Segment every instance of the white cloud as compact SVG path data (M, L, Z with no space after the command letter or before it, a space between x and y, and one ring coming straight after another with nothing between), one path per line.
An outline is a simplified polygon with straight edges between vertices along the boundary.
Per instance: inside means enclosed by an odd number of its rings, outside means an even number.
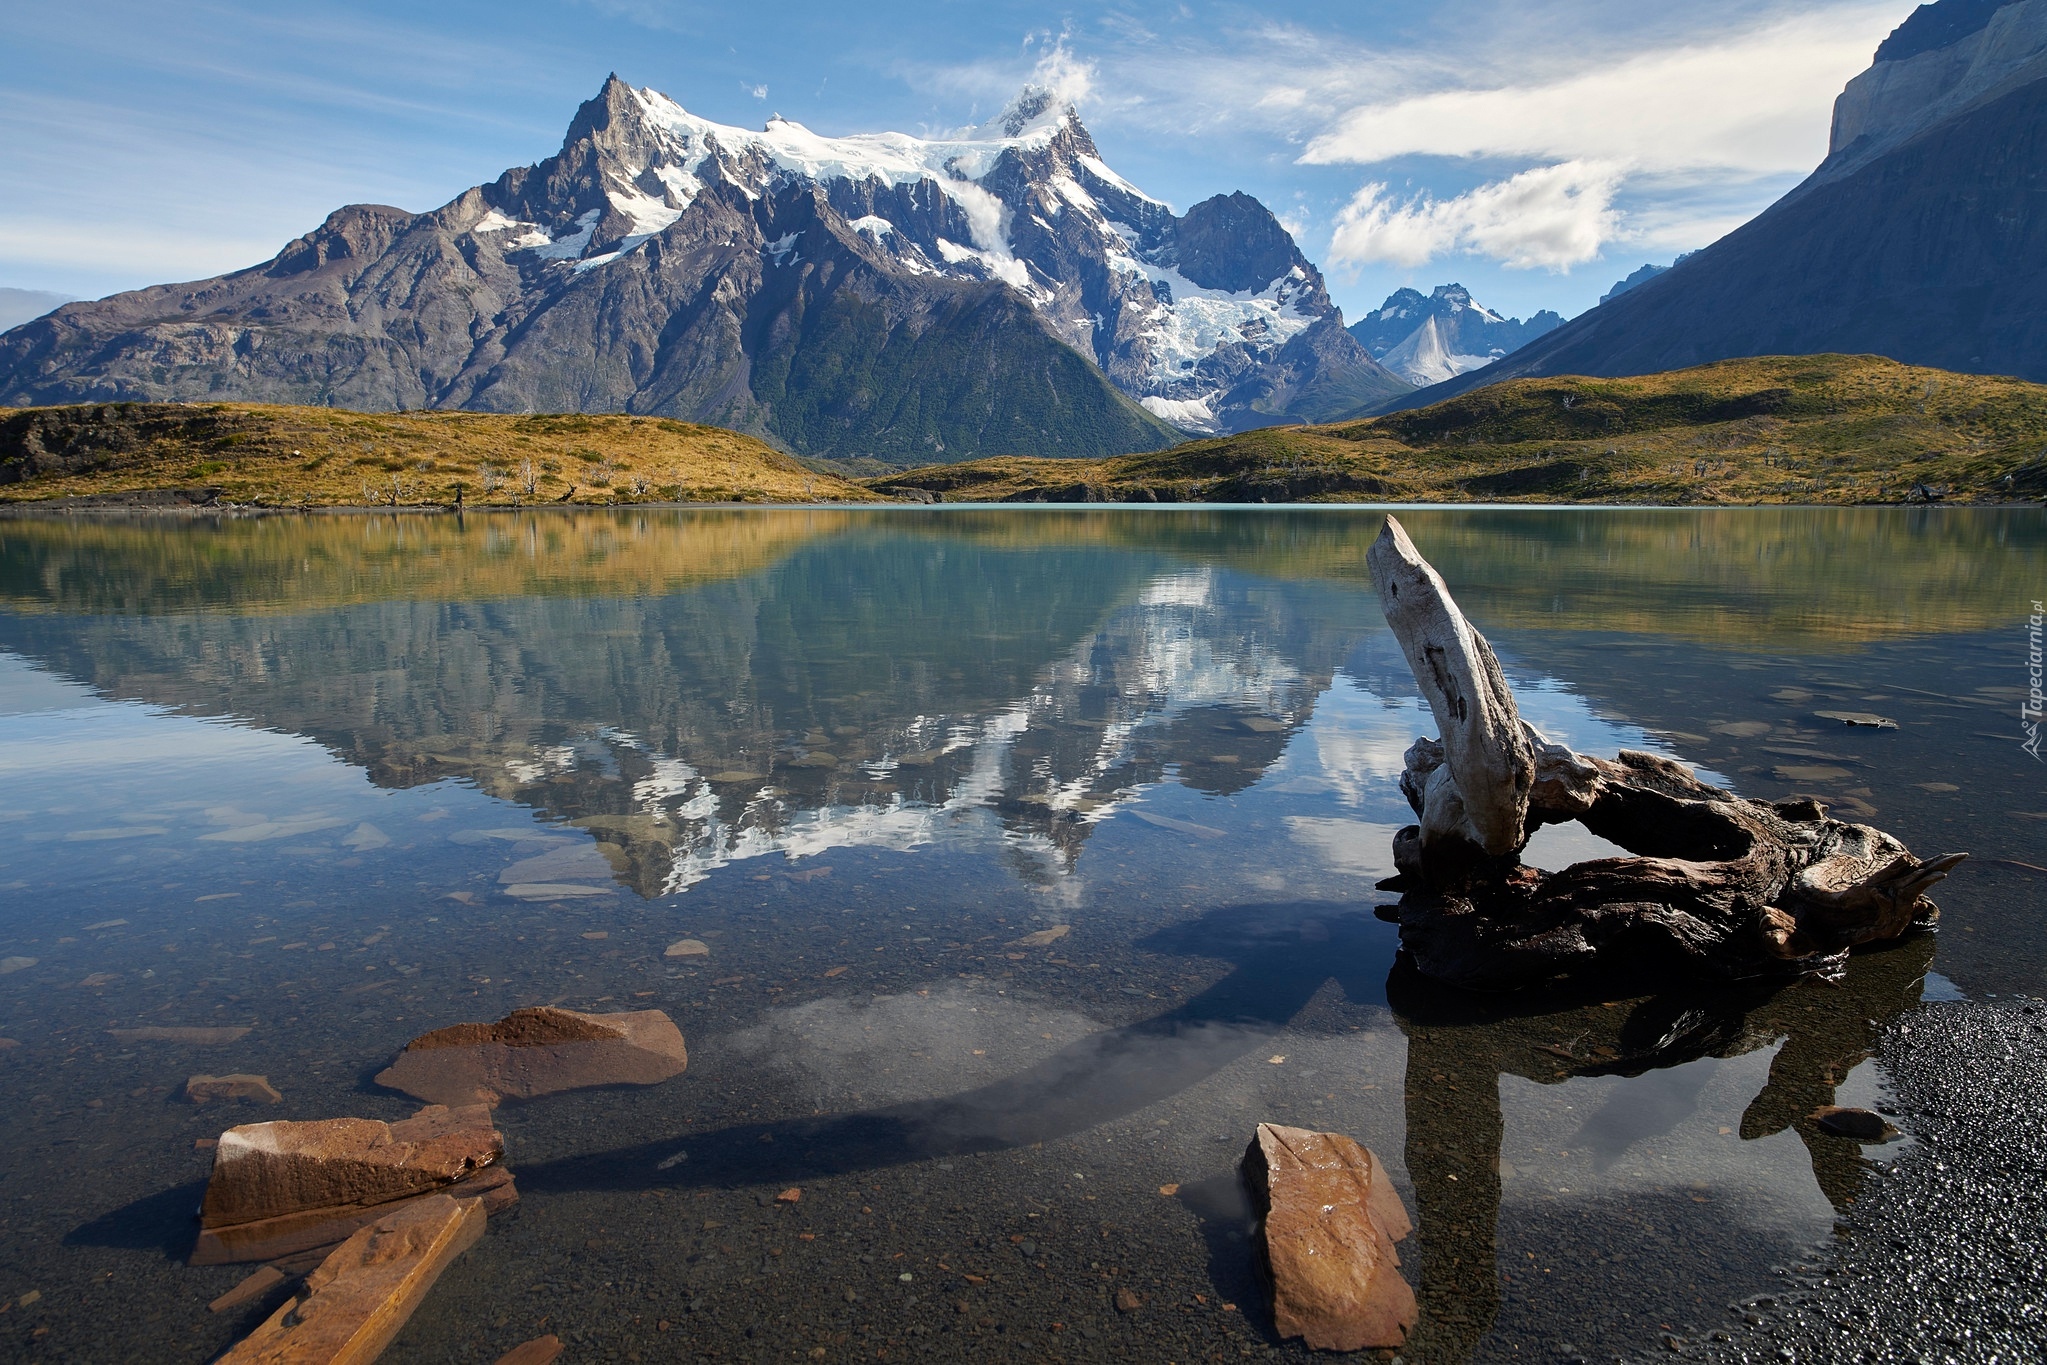
M1754 175L1810 170L1825 154L1832 101L1846 81L1868 65L1870 52L1899 17L1896 3L1861 0L1787 18L1724 39L1691 41L1534 82L1439 90L1353 107L1308 143L1302 162L1374 164L1409 155L1618 162L1642 170L1729 170Z
M1424 193L1400 202L1382 182L1365 185L1339 213L1330 251L1332 263L1349 266L1384 263L1415 268L1437 257L1458 252L1491 257L1514 269L1545 268L1558 272L1594 259L1620 223L1612 201L1623 176L1612 163L1572 161L1533 169L1444 200Z
M739 85L743 92L758 100L765 100L769 92L769 87L764 83L750 84L742 80Z
M1076 57L1067 46L1066 37L1063 33L1058 38L1049 40L1051 45L1036 62L1029 82L1050 91L1060 103L1078 106L1087 102L1094 91L1097 68L1095 63ZM1026 39L1026 48L1034 41L1046 41L1041 34Z

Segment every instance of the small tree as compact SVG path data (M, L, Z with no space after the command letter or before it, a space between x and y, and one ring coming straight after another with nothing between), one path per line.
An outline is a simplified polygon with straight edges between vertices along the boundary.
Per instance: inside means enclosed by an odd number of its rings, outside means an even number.
M539 474L531 458L527 457L522 462L520 469L520 482L524 495L530 498L536 494Z

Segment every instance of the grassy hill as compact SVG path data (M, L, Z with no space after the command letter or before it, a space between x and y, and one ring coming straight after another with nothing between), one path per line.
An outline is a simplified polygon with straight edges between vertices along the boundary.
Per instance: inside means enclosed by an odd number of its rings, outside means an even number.
M1694 504L1902 502L1932 495L1951 500L2039 499L2047 495L2047 385L1919 368L1865 355L1749 358L1636 378L1561 377L1510 381L1413 411L1323 426L1274 428L1184 444L1165 451L1088 461L1006 458L928 467L863 481L888 496L936 495L950 501L1445 502L1588 502Z
M879 496L833 475L818 473L758 440L726 430L658 418L616 415L513 416L462 412L359 413L329 408L222 404L104 404L0 410L0 503L182 489L185 499L276 505L414 505L452 502L459 487L468 503L760 502L879 501Z

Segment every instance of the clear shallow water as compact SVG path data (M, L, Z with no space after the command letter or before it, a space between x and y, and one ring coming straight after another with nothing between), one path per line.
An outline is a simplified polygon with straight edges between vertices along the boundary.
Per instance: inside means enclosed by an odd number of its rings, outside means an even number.
M1812 1130L1812 1107L1881 1096L1868 1040L1921 995L2041 993L2046 934L2047 827L2043 769L2020 749L2028 612L2047 586L2047 531L2037 511L1416 511L1402 516L1501 655L1531 720L1580 749L1649 748L1688 760L1752 796L1811 791L1931 852L1977 854L1942 890L1943 932L1857 960L1846 984L1757 996L1510 1006L1457 999L1395 971L1395 931L1371 915L1400 823L1399 756L1429 725L1362 570L1376 512L921 511L0 524L0 958L35 960L0 976L0 1221L0 1352L32 1359L210 1360L257 1317L204 1310L242 1271L183 1267L207 1159L191 1143L237 1121L410 1113L368 1079L416 1033L537 1003L668 1010L690 1040L689 1072L659 1088L567 1094L498 1111L525 1200L444 1278L388 1360L486 1360L539 1331L562 1332L576 1357L1229 1359L1273 1341L1253 1278L1233 1163L1261 1118L1350 1132L1390 1161L1420 1225L1403 1252L1426 1312L1408 1359L1531 1359L1651 1348L1664 1328L1707 1322L1830 1229L1863 1180L1860 1149ZM178 1097L191 1073L265 1073L283 1105L193 1108ZM250 1024L222 1047L118 1040L110 1027ZM1897 731L1841 730L1822 709L1880 711ZM1595 852L1581 836L1530 853L1547 867ZM662 956L683 936L709 943L710 959Z

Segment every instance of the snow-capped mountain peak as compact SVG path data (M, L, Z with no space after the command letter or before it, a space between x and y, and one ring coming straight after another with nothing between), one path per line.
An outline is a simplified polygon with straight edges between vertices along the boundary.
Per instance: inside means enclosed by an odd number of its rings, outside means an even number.
M1428 297L1409 287L1395 291L1381 306L1349 330L1380 363L1418 386L1437 383L1488 364L1562 323L1561 316L1546 310L1524 322L1501 315L1474 300L1464 285L1453 283L1436 286Z
M1247 195L1218 196L1180 216L1109 168L1075 109L1044 88L1028 87L990 122L952 136L923 137L895 132L825 135L777 114L757 132L702 119L657 90L630 87L614 76L574 122L562 149L470 229L553 269L574 274L608 267L641 249L686 213L709 185L742 197L755 218L778 219L772 205L813 193L828 206L831 227L908 274L1002 283L1020 292L1062 340L1096 361L1118 387L1174 426L1205 433L1269 421L1271 392L1300 388L1298 374L1276 384L1258 374L1311 329L1341 330L1321 277L1265 207ZM1397 383L1359 351L1335 359L1390 394ZM1327 362L1303 357L1295 370ZM770 240L783 229L763 221Z

